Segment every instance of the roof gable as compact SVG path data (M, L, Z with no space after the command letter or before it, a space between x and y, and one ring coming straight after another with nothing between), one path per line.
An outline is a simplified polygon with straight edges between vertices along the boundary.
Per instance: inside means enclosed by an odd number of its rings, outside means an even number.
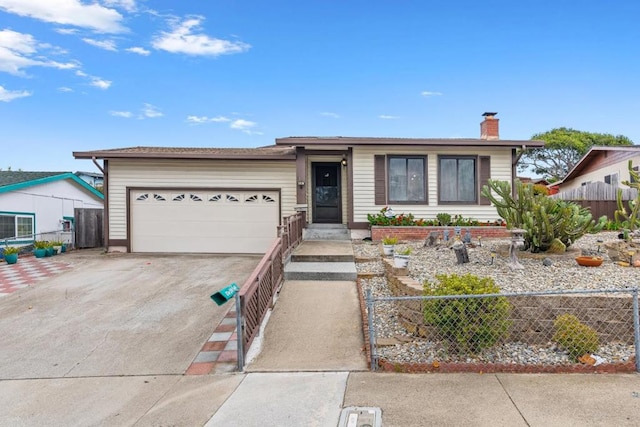
M615 153L615 163L627 160L633 157L640 155L640 146L633 145L635 146L593 146L576 164L562 180L555 184L563 183L572 180L586 172L593 162L602 157L611 153ZM605 162L599 167L593 169L596 170L607 165Z
M21 189L56 181L69 179L82 187L82 189L99 198L104 201L104 195L71 172L35 172L13 171L0 171L0 193L5 193Z

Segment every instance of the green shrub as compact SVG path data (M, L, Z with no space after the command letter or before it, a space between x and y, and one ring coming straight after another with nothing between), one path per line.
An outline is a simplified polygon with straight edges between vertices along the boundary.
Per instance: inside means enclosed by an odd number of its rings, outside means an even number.
M486 348L490 347L507 336L510 323L509 318L511 310L509 301L504 297L440 299L424 300L424 316L426 324L436 327L442 339L448 341L452 352L462 354L475 354ZM439 283L435 284L425 282L424 293L428 296L497 294L501 291L490 277L481 278L470 274L461 276L453 274L451 275L436 275Z
M436 216L437 222L438 220L439 225L443 226L447 226L451 224L452 216L448 213L438 213Z
M556 342L564 349L568 352L571 357L575 360L586 354L590 354L597 351L599 347L599 340L597 332L592 328L587 325L582 323L576 316L568 314L564 314L557 317L554 323L555 331L552 340Z

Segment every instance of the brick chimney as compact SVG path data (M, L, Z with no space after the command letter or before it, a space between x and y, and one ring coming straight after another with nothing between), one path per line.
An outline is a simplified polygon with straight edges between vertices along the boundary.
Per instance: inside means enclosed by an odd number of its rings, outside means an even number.
M496 112L486 112L482 114L485 118L484 121L480 123L481 131L481 139L488 140L499 140L499 119L495 119Z

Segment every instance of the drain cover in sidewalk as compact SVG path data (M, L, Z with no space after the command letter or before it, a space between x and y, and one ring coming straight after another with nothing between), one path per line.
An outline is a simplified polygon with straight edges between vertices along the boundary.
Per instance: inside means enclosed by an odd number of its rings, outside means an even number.
M382 427L381 416L381 409L377 407L347 407L342 410L338 427Z

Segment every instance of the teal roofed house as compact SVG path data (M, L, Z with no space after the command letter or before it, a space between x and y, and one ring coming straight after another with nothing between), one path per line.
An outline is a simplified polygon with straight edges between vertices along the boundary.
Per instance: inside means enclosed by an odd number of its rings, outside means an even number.
M18 245L31 243L35 240L63 240L70 242L75 209L81 208L104 209L104 195L71 172L2 171L0 171L0 244Z

